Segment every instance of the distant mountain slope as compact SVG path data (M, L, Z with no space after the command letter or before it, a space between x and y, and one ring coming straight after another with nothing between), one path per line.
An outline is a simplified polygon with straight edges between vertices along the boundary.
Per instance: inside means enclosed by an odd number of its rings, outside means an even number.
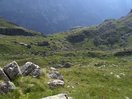
M118 18L121 16L126 14L131 7L132 5L132 1L130 0L0 0L0 16L1 16L12 21L20 25L30 29L46 33L52 33L57 32L64 31L76 26L86 26L93 25L101 23L104 19L111 18Z
M106 20L101 24L96 26L87 27L74 29L66 33L58 34L54 35L57 37L60 37L66 41L74 47L72 48L87 49L98 49L96 48L106 49L121 48L132 47L132 12L128 14L128 15L117 20L112 19Z
M22 35L27 36L40 35L40 33L35 32L31 30L26 29L15 24L11 22L4 20L6 19L0 18L0 34L7 35Z

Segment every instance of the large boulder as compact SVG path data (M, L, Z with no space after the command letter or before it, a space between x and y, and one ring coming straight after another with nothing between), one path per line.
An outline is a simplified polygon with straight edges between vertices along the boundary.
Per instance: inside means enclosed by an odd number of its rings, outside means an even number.
M0 68L0 76L1 80L7 81L11 81L10 80L4 72L2 68Z
M41 73L40 68L39 66L31 62L29 62L25 63L25 64L21 69L22 74L25 76L31 75L31 76L35 77L39 77Z
M54 80L49 82L48 83L49 87L53 88L54 87L60 86L64 86L65 82L64 84L64 81L60 80Z
M0 85L0 94L5 94L11 91L16 89L15 85L13 85L15 84L9 81L5 82L1 82Z
M32 76L36 78L37 78L41 75L41 71L40 68L37 68L33 70L30 74Z
M21 75L21 73L20 69L18 65L14 60L13 62L12 62L9 64L5 66L4 66L3 70L10 80L14 80L16 78Z
M64 93L62 93L57 95L56 95L43 98L41 99L73 99L70 97L68 97L68 95Z
M64 77L57 71L51 71L48 76L50 77L48 78L57 79L64 80Z

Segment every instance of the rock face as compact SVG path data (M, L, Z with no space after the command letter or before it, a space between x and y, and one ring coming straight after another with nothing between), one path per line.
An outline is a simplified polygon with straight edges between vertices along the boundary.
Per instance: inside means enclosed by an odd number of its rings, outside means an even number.
M31 62L27 62L21 69L22 73L22 75L26 76L30 75L34 77L39 77L41 73L40 68L39 66Z
M10 81L10 80L4 72L2 68L0 68L0 78L1 78L5 81Z
M12 82L8 81L9 82L1 82L0 85L0 94L4 94L8 93L8 92L16 89L16 88L14 84Z
M43 98L41 99L73 99L70 97L68 97L68 95L64 93L62 93L57 95L56 95Z
M64 84L64 81L60 80L54 80L49 82L48 83L49 87L53 88L54 87L60 86L64 86L65 82Z
M63 76L57 71L53 71L51 72L50 72L48 76L50 77L48 78L57 79L64 80Z
M3 70L10 80L14 80L16 78L21 75L21 73L20 69L18 65L14 60L13 62L5 66L4 66Z

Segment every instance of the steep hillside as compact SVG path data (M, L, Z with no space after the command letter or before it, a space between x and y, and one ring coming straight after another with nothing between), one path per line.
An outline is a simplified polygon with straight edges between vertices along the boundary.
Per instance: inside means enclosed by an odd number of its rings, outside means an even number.
M106 20L101 24L96 26L87 27L74 29L66 33L58 34L58 36L61 35L60 37L62 37L72 45L73 45L74 48L91 49L99 49L97 48L104 49L110 49L132 47L131 45L132 33L132 13L129 13L128 15L117 20L112 19Z
M26 29L17 25L2 18L0 18L0 34L7 35L21 35L28 36L41 35L41 33L37 32L35 32L31 30Z

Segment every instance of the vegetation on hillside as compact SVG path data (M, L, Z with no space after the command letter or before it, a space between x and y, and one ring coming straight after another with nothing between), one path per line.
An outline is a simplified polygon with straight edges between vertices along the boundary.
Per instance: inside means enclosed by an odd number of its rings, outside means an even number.
M14 82L18 89L5 95L0 95L0 99L40 99L47 96L53 95L64 92L69 94L74 99L132 99L132 81L131 79L132 75L131 71L132 61L132 48L131 44L132 38L131 34L132 32L130 23L132 17L130 13L127 17L122 18L118 20L107 20L100 25L91 27L86 27L73 30L66 33L51 35L46 37L42 36L14 36L0 35L0 67L4 66L14 60L17 61L21 67L25 62L30 61L34 63L39 65L43 71L43 75L39 78L24 77L16 79ZM47 78L48 69L50 66L59 68L62 75L64 75L65 87L50 88L47 83L49 79ZM72 66L69 68L65 68L64 64L69 64Z
M0 18L0 34L7 35L21 35L28 36L41 35L41 33L32 31L33 30L29 30L19 26L11 22L9 22L2 18Z

